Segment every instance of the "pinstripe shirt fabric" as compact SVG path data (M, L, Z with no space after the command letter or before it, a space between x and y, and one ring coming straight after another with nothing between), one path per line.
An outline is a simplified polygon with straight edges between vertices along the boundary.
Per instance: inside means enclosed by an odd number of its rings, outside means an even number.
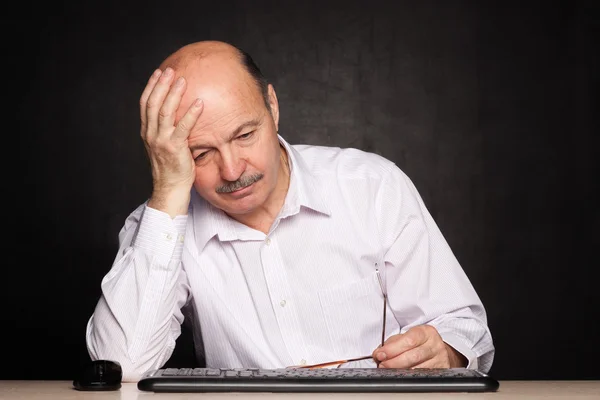
M273 368L316 363L371 354L381 341L383 295L376 274L378 268L388 293L386 337L403 332L416 325L429 324L436 327L442 338L470 361L468 367L488 372L493 360L494 348L484 308L476 292L428 211L411 180L392 162L374 154L352 149L288 144L280 135L279 139L288 152L291 172L289 188L284 204L268 235L237 222L206 202L193 191L188 214L171 218L166 214L142 204L130 214L119 234L119 249L113 265L101 282L102 295L87 325L86 340L91 359L111 359L121 362L125 381L136 381L145 371L162 367L172 353L184 319L192 324L197 353L204 357L208 367L250 367ZM374 362L367 360L348 365L355 367L376 367Z

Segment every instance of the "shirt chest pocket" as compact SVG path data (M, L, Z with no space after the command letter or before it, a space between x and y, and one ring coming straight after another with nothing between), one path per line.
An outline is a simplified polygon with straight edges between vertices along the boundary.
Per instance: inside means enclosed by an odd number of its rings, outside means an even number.
M365 278L336 286L323 290L318 293L320 303L335 354L340 358L364 356L370 354L381 342L381 336L383 324L383 295L375 272Z

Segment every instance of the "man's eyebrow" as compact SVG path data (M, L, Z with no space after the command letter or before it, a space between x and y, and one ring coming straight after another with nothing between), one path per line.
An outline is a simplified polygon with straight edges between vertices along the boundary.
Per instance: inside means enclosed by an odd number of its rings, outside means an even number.
M260 119L256 118L245 122L236 128L232 133L227 140L227 141L231 141L232 140L242 131L247 128L252 127L258 126L260 123ZM206 148L210 147L208 144L204 143L197 143L188 147L192 151L201 148Z

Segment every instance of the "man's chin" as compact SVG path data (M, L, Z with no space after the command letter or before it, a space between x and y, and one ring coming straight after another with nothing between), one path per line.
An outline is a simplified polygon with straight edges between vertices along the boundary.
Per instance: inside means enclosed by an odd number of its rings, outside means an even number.
M246 196L239 199L228 199L228 201L223 201L211 202L212 205L222 210L227 214L231 216L238 215L245 215L251 213L258 208L259 204L256 200L255 196Z
M251 214L251 213L257 209L257 207L226 207L221 209L228 215L233 218L235 218L235 216L243 216Z

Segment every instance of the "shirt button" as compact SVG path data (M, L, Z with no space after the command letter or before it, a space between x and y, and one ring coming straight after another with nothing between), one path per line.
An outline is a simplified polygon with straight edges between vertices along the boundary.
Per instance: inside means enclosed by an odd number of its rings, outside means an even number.
M304 365L303 366L307 364L305 363L307 363L305 359L303 359L300 361L300 365Z
M281 300L280 305L281 307L285 307L286 303L286 300Z
M166 234L166 239L169 241L173 240L172 239L172 235L169 233Z
M271 242L270 238L267 238L265 241L266 245L269 246Z
M182 244L184 241L184 235L179 235L179 240Z

